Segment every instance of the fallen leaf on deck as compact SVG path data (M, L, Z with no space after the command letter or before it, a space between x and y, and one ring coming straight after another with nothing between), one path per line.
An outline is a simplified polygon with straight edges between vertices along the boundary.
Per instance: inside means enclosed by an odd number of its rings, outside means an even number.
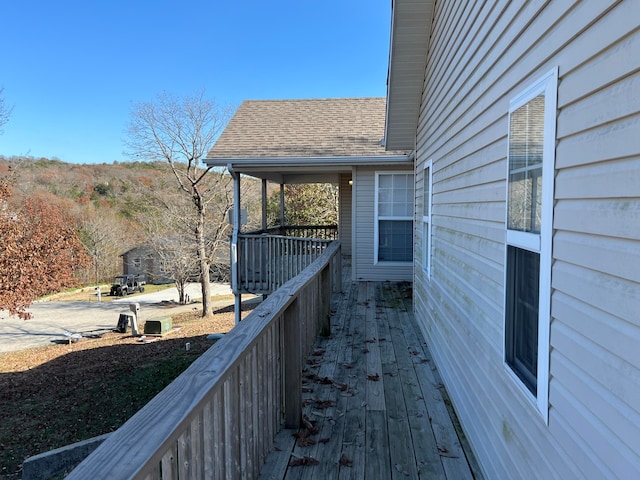
M306 456L305 457L292 459L289 463L289 466L309 466L318 465L319 461L314 458Z
M320 409L324 409L329 408L335 406L335 402L332 400L322 400L324 401L318 400L314 400L315 406Z
M298 446L303 447L310 446L316 443L314 439L308 436L304 436L299 438L297 442Z
M443 446L439 445L438 446L438 452L440 456L450 458L459 458L458 456L449 452L447 448Z
M380 379L380 378L379 374L375 373L377 374L373 374L367 375L367 379L373 381L379 381Z
M353 463L352 460L351 460L343 454L342 455L340 459L340 465L345 466L351 467Z

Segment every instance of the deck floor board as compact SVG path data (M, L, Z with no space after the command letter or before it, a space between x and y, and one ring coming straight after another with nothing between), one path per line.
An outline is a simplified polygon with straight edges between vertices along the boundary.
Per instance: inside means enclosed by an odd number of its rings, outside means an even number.
M343 292L335 297L331 321L331 336L318 338L303 374L302 408L304 421L295 441L290 440L295 431L282 431L276 440L277 450L269 455L261 478L304 479L308 480L333 478L346 479L477 479L479 474L471 469L467 458L471 453L463 450L451 417L453 411L447 407L433 362L413 316L409 283L344 281Z

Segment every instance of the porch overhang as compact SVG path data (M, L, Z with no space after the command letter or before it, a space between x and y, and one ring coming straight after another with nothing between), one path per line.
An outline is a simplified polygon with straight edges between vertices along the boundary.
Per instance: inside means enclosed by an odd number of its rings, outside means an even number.
M387 150L414 150L427 55L432 23L435 0L393 0L392 7L391 33L387 85L387 97L385 131L385 146Z
M368 156L357 157L349 156L310 157L226 158L204 159L205 164L212 167L226 167L230 165L235 172L261 179L265 179L280 184L313 183L338 183L340 174L351 173L354 167L375 165L386 166L409 167L413 166L413 157L409 154L398 154L400 155Z

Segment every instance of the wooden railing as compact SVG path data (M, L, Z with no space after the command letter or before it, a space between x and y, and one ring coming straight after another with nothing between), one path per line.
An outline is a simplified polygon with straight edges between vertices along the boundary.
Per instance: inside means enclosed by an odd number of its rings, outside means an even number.
M302 225L300 226L277 226L238 234L237 247L237 286L234 286L234 293L270 294L279 288L309 265L324 251L331 241L337 239L338 232L336 225ZM230 265L235 268L233 247Z
M265 294L270 294L279 288L290 279L297 275L308 266L326 250L331 241L314 238L301 238L288 236L263 234L258 235L240 234L238 238L238 289L240 293Z
M304 238L311 238L335 240L338 239L338 230L337 225L286 225L284 226L276 226L263 229L244 232L244 234L251 235L269 234L272 235L280 235Z
M173 382L105 441L66 478L73 480L96 478L166 480L194 478L237 479L252 479L257 477L267 454L273 447L274 436L284 424L295 429L301 420L301 375L304 361L320 331L328 335L332 291L341 289L340 242L333 242L320 257L299 275L283 285L197 360Z

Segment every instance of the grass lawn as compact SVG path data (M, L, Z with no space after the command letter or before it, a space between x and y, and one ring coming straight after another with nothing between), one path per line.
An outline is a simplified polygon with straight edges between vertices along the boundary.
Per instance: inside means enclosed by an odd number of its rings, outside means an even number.
M230 331L234 323L233 307L217 311L211 319L201 319L199 311L180 314L173 317L173 326L181 328L154 342L144 344L128 334L108 333L97 339L85 339L73 344L55 345L15 352L0 354L0 472L1 479L19 479L21 475L21 464L27 457L115 430L135 413L185 369L212 344L205 338L209 333ZM185 342L190 342L190 350L185 349Z
M97 297L96 290L94 286L79 288L66 291L52 295L49 295L42 298L51 301L97 301ZM127 298L133 298L139 295L165 290L174 286L174 284L163 284L159 285L153 284L148 284L144 286L144 292L136 292L127 296ZM124 297L116 296L109 295L110 285L106 284L101 286L101 302L108 302Z

